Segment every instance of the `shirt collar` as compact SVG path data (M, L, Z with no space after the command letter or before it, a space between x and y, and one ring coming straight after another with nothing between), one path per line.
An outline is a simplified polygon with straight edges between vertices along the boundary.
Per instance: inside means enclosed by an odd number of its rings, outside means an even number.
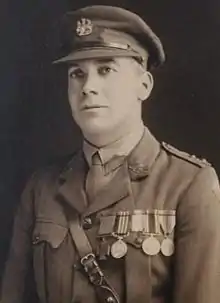
M88 141L84 140L83 145L83 151L86 159L89 165L90 167L91 165L91 159L93 154L97 151L98 151L103 165L109 161L109 160L115 156L127 156L131 151L138 143L142 137L144 132L144 127L140 128L136 131L130 133L126 136L110 144L100 148L98 148L95 146L90 144Z
M143 135L139 141L132 150L129 154L127 158L127 163L130 175L132 180L137 180L141 178L145 177L149 175L154 163L159 156L161 148L161 145L156 139L150 132L147 127L146 129L145 127ZM62 169L60 176L60 180L64 181L71 177L73 170L74 172L79 165L79 170L80 172L82 169L82 165L85 164L82 149L76 153L74 155L67 165ZM105 174L107 174L119 166L116 160L121 158L115 157L105 165ZM96 147L94 150L97 151Z

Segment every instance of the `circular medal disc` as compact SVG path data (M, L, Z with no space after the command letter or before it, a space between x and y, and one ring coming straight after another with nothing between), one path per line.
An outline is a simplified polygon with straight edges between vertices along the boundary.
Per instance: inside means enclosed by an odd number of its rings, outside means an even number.
M126 255L127 251L128 248L126 243L125 242L121 240L117 240L116 242L112 244L111 249L111 253L112 257L116 258L117 259L124 257Z
M160 242L155 238L151 236L151 237L145 239L142 244L142 249L145 254L153 256L153 255L157 255L159 253L160 249Z
M174 246L173 240L169 239L170 238L166 238L162 241L161 246L161 251L164 256L171 256L174 252L175 247Z

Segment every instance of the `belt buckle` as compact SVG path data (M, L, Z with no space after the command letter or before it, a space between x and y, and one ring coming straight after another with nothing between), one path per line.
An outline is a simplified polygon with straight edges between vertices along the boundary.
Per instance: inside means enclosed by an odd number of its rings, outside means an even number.
M88 276L91 283L95 285L102 285L103 281L104 275L101 270L97 262L94 254L92 253L87 254L87 255L80 259L80 261L84 269Z

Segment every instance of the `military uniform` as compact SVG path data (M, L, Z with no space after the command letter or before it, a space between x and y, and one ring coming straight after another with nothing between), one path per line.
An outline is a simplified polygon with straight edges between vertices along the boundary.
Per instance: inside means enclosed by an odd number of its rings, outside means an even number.
M220 246L220 206L219 201L220 197L218 181L213 168L205 162L181 152L166 144L159 144L151 134L146 132L144 136L128 157L110 160L105 166L105 171L108 175L112 170L116 170L114 177L111 181L99 194L93 203L88 205L84 189L84 183L87 165L81 152L75 154L67 166L63 165L50 167L35 174L30 181L23 195L22 202L15 221L14 232L10 257L6 267L2 302L23 302L25 279L29 270L33 270L39 302L57 303L62 302L96 302L94 290L80 269L77 254L69 232L65 211L77 212L94 250L97 254L103 238L111 246L115 239L110 236L99 238L100 223L104 218L122 211L128 211L132 214L135 210L162 211L175 211L176 224L171 236L175 244L175 253L167 256L160 251L155 255L149 255L143 252L141 245L143 241L139 232L133 232L122 240L127 243L128 249L124 257L116 259L109 254L104 260L100 260L100 265L120 297L122 302L151 302L196 303L219 302L220 296L219 286L220 280L220 260L219 256ZM154 236L161 242L165 236L160 229L158 234Z
M108 180L90 201L85 188L89 166L82 151L75 153L71 158L36 172L26 186L16 215L10 252L3 279L1 303L37 302L42 303L73 303L98 302L96 290L84 269L78 245L75 237L87 237L96 260L98 265L92 268L92 274L102 273L107 279L122 303L220 303L220 192L217 176L210 164L180 151L164 143L159 143L146 128L141 139L128 155L111 157L103 166L104 176ZM161 42L144 21L136 15L119 8L95 6L67 14L64 24L69 26L63 45L63 56L54 62L69 64L73 61L82 59L118 56L133 56L143 67L148 69L163 63L165 56ZM112 296L106 295L102 302L116 302ZM72 216L77 218L76 230L72 230Z

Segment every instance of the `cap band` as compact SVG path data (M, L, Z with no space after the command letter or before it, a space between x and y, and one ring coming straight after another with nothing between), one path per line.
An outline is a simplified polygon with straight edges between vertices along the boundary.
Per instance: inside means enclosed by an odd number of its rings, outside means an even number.
M144 61L144 57L136 50L133 48L128 44L123 44L111 42L84 42L83 45L81 45L77 46L77 44L75 45L74 50L85 50L90 49L90 50L95 48L96 49L100 48L100 49L108 47L109 48L119 49L124 50L135 52L140 59Z
M75 45L74 49L77 50L81 49L83 50L87 48L99 48L108 47L121 49L126 50L131 50L136 52L135 50L131 48L127 43L127 45L123 44L116 43L104 42L84 42L83 45L77 47L77 45Z

